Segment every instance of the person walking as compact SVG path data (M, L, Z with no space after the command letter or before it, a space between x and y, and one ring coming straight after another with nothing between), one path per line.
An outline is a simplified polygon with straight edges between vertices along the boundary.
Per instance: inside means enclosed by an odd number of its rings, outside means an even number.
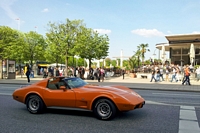
M100 67L100 75L102 82L104 82L105 72L105 70L104 69Z
M56 68L55 75L58 76L60 76L59 68L57 66Z
M125 71L123 68L122 73L123 78L124 80Z
M174 78L177 83L176 74L177 72L175 67L173 67L172 70L172 77L171 81L172 83Z
M156 80L160 82L160 70L159 67L156 71Z
M152 82L153 78L156 83L155 73L155 69L152 69L152 76L150 82Z
M47 73L47 69L45 67L43 73L43 78L46 78L48 76Z
M29 64L26 64L27 71L26 72L27 80L29 84L30 82L30 72L31 72Z
M165 79L168 83L169 81L169 68L166 68L166 77Z
M199 66L196 70L197 77L197 81L199 81L200 79L200 68Z
M180 71L179 67L176 67L176 76L177 82L180 81L181 81L179 77L180 73L179 75Z
M100 68L97 68L97 75L96 76L99 83L100 81Z
M187 82L189 86L190 84L191 86L190 81L190 77L189 79L190 74L190 70L188 65L187 65L184 71L185 73L185 78L183 82L182 83L183 86L185 82Z
M160 77L162 80L163 82L164 80L163 75L164 71L163 73L163 67L161 67L160 70Z

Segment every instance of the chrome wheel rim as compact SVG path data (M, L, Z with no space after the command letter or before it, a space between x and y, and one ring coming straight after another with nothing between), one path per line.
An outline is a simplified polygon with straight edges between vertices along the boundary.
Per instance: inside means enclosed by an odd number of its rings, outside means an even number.
M97 110L98 114L99 114L104 117L109 115L111 113L111 109L109 105L110 104L104 103L100 103L97 108Z
M29 104L29 108L34 111L37 110L38 110L39 106L39 100L34 98L32 99L30 99Z

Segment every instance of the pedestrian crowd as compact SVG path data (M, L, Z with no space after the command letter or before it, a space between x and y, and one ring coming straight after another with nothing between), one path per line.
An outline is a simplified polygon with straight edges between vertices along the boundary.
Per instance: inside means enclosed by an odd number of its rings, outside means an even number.
M42 76L43 74L43 78L49 77L60 76L65 76L65 74L66 68L61 68L57 66L58 67L49 66L51 67L49 67L46 69L45 67L41 73ZM82 66L78 67L68 67L67 71L68 70L67 74L69 77L73 76L82 78L83 79L84 79L85 69L85 67Z
M87 79L96 80L98 80L98 82L104 81L106 73L105 69L102 67L101 67L94 69L91 67L89 69L89 74L87 75ZM42 71L41 69L41 75L43 75L43 78L57 76L65 76L65 70L66 70L65 68L61 69L60 67L54 67L50 66L50 68L49 66L47 70L45 67ZM85 79L85 74L86 68L82 66L78 67L68 67L68 71L67 75L70 77L78 77L82 79Z
M190 82L190 76L192 73L196 74L196 78L198 82L200 79L200 67L197 67L195 70L193 66L191 65L185 65L182 67L178 65L173 65L174 64L170 65L156 65L152 67L151 74L151 78L150 82L154 81L157 82L165 81L170 82L181 82L183 86L185 84L191 85ZM164 77L165 74L165 79Z

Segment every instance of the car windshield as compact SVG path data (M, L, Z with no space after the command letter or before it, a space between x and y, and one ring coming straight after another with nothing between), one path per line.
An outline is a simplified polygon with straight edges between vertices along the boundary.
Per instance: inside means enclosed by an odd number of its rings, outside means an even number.
M70 88L78 88L83 86L87 84L88 84L88 83L79 78L67 78L63 80L68 84Z

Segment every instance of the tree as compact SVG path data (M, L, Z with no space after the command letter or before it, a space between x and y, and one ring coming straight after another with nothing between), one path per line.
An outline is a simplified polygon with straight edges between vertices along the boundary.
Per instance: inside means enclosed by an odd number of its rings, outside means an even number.
M147 51L151 51L150 50L146 48L148 48L148 44L139 44L141 45L137 46L140 51L141 51L142 62L143 64L145 58L145 54Z
M108 48L109 50L108 42L109 40L107 35L101 35L101 36L96 32L91 29L84 27L81 28L81 32L78 36L77 44L75 46L73 50L74 50L74 53L82 58L88 59L89 61L89 67L91 67L91 61L94 59L105 59L105 58L108 54Z
M20 36L20 33L16 30L14 30L6 26L0 26L0 59L11 59L15 60L19 58L18 57L22 51L23 48L21 47L23 46L22 39Z
M48 33L46 33L46 41L48 45L47 49L49 49L45 51L45 57L48 62L57 63L63 63L65 59L63 55L65 55L65 49L67 48L63 47L66 45L62 45L60 42L59 37L60 39L60 35L59 33L61 29L58 28L61 28L58 24L54 23L50 23L50 28Z
M117 61L116 60L112 60L111 63L111 65L115 67L117 65Z
M130 58L129 59L130 63L129 64L132 69L137 66L138 68L140 65L140 58L142 53L139 46L138 45L138 50L137 51L133 51L134 53L134 55Z
M123 60L123 65L126 69L130 69L129 65L129 61L127 60Z
M110 58L106 58L105 60L106 64L106 66L110 66L111 62L111 59Z
M49 43L53 45L55 49L59 47L60 49L60 51L58 55L64 55L65 59L65 63L66 67L65 75L67 76L68 62L68 58L75 55L74 51L72 50L77 41L76 42L78 34L80 31L80 27L84 25L83 24L81 20L72 20L72 21L68 19L67 18L65 23L51 23L50 21L48 25L49 27L47 35L46 33L48 42ZM55 46L56 45L58 46Z
M35 61L40 60L44 60L44 52L47 46L45 40L42 35L39 34L35 32L31 31L29 32L24 34L25 47L23 48L24 52L23 51L24 55L24 59L27 61L30 61L31 67L33 66L33 61L37 62Z

